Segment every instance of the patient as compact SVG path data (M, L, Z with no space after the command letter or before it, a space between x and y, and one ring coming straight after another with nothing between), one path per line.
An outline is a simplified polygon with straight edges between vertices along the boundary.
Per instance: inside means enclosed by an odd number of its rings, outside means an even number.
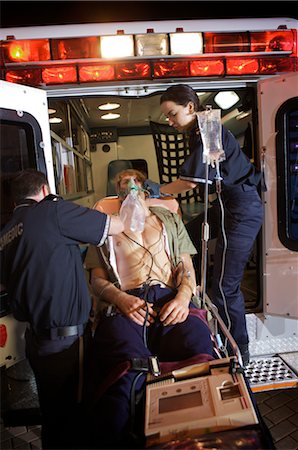
M133 358L147 358L151 355L156 355L160 361L168 362L183 361L201 353L206 360L213 359L213 350L209 327L192 300L196 287L196 280L191 258L196 252L180 217L162 206L147 206L145 199L146 194L142 188L143 177L141 173L131 170L120 172L117 181L117 191L122 202L128 193L128 184L132 176L139 189L138 193L145 211L145 224L143 232L134 233L127 229L119 235L110 238L102 248L90 247L85 260L86 268L91 270L91 286L99 305L100 317L94 335L95 348L94 363L94 371L98 376L97 381L101 382L120 364ZM144 382L145 375L137 377L139 373L134 368L115 381L103 394L97 404L94 427L96 445L102 448L119 448L129 434L131 418L130 399L134 389L139 392Z

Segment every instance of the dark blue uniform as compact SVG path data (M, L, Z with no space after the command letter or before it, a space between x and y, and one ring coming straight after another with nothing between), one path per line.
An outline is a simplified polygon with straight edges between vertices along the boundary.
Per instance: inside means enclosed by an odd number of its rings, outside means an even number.
M223 254L224 246L223 235L219 231L215 252L212 292L212 299L225 323L229 325L223 298L219 285L219 281L222 273L224 255L224 272L222 284L222 290L226 299L228 314L231 321L230 330L240 349L248 345L248 337L245 318L245 308L244 299L240 287L245 267L251 253L254 241L261 227L263 219L263 206L257 188L261 180L261 174L241 150L239 145L232 133L222 127L222 141L226 159L220 163L220 173L222 177L222 197L224 205L225 217L224 223L227 242L227 252ZM202 141L197 129L193 129L191 136L190 143L191 154L180 169L180 179L205 184L205 165L203 161L203 148ZM213 185L216 174L216 169L209 166L208 184Z
M110 220L108 216L97 211L82 207L51 195L39 202L27 198L15 208L12 218L1 232L0 244L1 256L1 284L5 285L10 299L14 317L19 320L28 322L30 326L26 333L26 352L36 378L43 421L42 434L43 448L75 448L76 445L81 446L79 442L71 442L69 438L74 436L78 393L79 371L79 337L84 333L91 309L91 301L84 273L79 243L91 243L95 245L101 245L107 237Z

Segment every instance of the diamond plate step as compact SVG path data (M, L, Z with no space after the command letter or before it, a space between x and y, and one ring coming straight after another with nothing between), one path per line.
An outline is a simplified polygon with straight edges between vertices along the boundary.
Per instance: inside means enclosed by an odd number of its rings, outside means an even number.
M253 357L250 362L245 368L245 374L251 388L252 392L259 392L276 389L298 387L298 376L286 363L279 355L266 355L261 357Z

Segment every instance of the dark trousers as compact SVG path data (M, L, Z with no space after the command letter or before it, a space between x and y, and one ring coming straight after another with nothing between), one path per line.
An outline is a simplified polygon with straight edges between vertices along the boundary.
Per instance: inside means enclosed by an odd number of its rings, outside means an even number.
M145 329L125 316L118 314L112 317L105 318L98 323L94 338L94 360L95 364L94 373L98 374L97 379L99 385L115 366L132 358L145 358L153 354L157 356L160 361L177 361L186 359L199 353L213 354L213 350L209 327L204 321L195 316L189 315L185 322L171 326L164 326L157 321ZM94 414L91 420L95 420L93 427L94 433L94 446L98 448L119 448L123 443L124 436L128 436L130 429L131 409L130 404L133 384L139 372L131 370L110 387L99 400L95 406ZM176 295L172 291L155 285L149 289L147 300L159 308ZM145 374L138 379L136 391L140 390L145 379ZM144 290L132 290L131 293L144 299Z
M227 189L223 196L225 216L224 221L227 243L227 247L225 252L223 235L220 231L217 241L215 250L212 289L212 300L217 307L222 318L229 328L237 344L241 346L247 344L249 340L247 331L245 315L245 304L243 295L240 289L245 267L251 254L254 242L262 224L263 218L263 207L258 193L255 188L246 186L237 188L233 188L231 192ZM219 283L222 277L222 284Z
M218 308L221 317L230 330L237 344L242 345L248 343L248 337L245 316L245 306L244 299L241 289L241 283L246 265L252 252L254 242L261 227L263 219L263 206L259 195L255 187L244 185L242 186L224 187L222 195L224 210L224 226L227 243L226 251L224 237L221 227L221 212L218 200L214 202L212 206L208 211L208 221L210 228L210 239L217 238L214 257L214 264L212 276L212 301ZM185 226L197 250L201 255L201 229L204 218L203 213ZM196 261L195 266L199 266L201 261ZM199 275L196 280L200 281Z
M29 330L26 331L26 350L27 356L35 376L37 386L42 419L42 443L43 449L65 449L86 448L90 447L87 443L88 434L84 432L84 417L82 414L82 405L78 400L79 378L79 343L80 339L84 339L85 364L88 347L90 347L90 337L89 330L85 332L84 338L73 337L58 339L54 341L45 340L41 340Z

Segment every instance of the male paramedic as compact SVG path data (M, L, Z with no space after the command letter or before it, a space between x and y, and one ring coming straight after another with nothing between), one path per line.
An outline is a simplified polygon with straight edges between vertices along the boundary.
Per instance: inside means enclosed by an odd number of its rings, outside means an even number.
M134 188L138 188L138 200L142 206L145 219L143 230L132 231L128 223L124 222L125 230L117 236L109 237L106 245L99 248L90 245L85 262L86 268L91 270L91 286L99 303L105 302L106 310L103 309L94 334L94 353L93 357L94 371L99 388L106 383L107 388L98 396L95 389L93 411L93 441L97 448L118 448L125 443L129 446L129 434L134 411L134 395L141 390L145 377L134 366L135 361L147 361L151 355L156 355L161 362L174 362L188 359L200 354L203 361L213 359L213 350L210 330L207 324L205 316L200 316L201 311L191 301L196 288L195 275L191 257L196 251L179 216L163 207L157 206L147 207L142 187L143 175L135 170L133 178ZM118 193L124 207L125 201L131 194L128 188L132 181L132 170L120 172L116 181ZM132 370L122 374L115 375L117 368L127 361L133 361ZM131 216L135 213L132 207Z
M79 417L83 362L83 345L88 336L88 321L91 308L91 303L82 263L79 243L91 243L98 247L103 244L108 235L119 233L123 230L123 225L119 218L111 217L97 211L82 207L50 194L48 183L43 173L29 169L18 173L12 182L12 196L16 205L11 219L1 231L1 285L5 286L9 296L14 317L18 320L28 322L29 326L26 332L26 354L34 373L36 380L42 417L42 443L43 449L83 448L76 431L84 429Z

